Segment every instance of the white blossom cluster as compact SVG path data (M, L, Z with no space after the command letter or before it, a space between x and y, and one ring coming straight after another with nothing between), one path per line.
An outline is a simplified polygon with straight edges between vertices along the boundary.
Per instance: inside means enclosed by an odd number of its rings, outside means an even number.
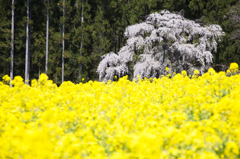
M99 79L103 81L112 80L116 74L119 77L131 73L128 65L130 61L134 65L132 73L135 79L139 74L141 78L148 77L146 78L161 77L165 72L165 67L169 67L174 71L186 70L190 72L195 69L199 70L201 74L211 65L213 57L212 52L217 52L217 41L220 41L222 36L225 34L219 25L214 25L202 26L194 21L185 18L181 15L169 12L168 10L164 10L159 13L152 13L147 17L145 22L129 26L125 30L124 36L128 39L126 44L117 54L112 52L102 56L102 60L99 65L97 71L99 74Z

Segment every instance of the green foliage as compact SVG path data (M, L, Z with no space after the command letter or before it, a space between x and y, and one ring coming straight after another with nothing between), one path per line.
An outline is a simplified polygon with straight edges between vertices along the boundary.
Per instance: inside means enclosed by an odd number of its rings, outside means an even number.
M61 80L62 37L62 25L65 21L65 80L70 80L76 83L80 82L84 77L84 81L93 80L98 80L98 76L96 73L96 69L100 61L100 56L112 51L117 53L125 44L126 40L123 35L126 27L140 22L145 20L146 15L164 9L175 11L185 10L185 17L191 19L201 19L204 24L219 24L227 34L219 45L217 53L214 53L214 66L227 65L234 61L240 63L239 45L240 41L238 37L234 39L233 36L237 34L240 28L240 24L235 22L231 18L233 10L240 6L238 0L209 0L184 0L180 1L176 0L117 0L84 0L84 22L81 22L82 4L82 0L65 0L66 10L65 20L62 17L62 0L50 0L50 7L49 52L49 68L48 75L55 83L60 84ZM46 22L47 6L46 1L30 0L31 20L31 44L30 51L31 55L30 78L38 78L39 73L45 72L46 36ZM15 2L15 40L14 75L24 76L24 72L26 40L26 1L19 0ZM11 1L0 0L0 78L4 75L9 73L10 66L11 34ZM80 48L81 40L83 45L82 51L82 56L80 56ZM82 64L81 79L79 78L80 64ZM198 43L195 39L193 42Z

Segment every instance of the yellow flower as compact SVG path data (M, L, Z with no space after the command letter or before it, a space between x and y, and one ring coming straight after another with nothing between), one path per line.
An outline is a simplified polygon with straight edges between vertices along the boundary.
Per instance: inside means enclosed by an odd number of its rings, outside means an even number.
M84 78L82 78L82 81L84 81Z
M230 75L231 73L231 71L229 70L227 70L227 75Z
M31 82L31 86L34 87L36 87L38 84L37 80L35 79L34 78Z
M233 73L237 72L238 70L238 64L236 63L231 63L230 66L229 70Z
M197 70L195 70L194 73L194 75L199 75L199 71Z
M137 79L140 80L141 80L141 76L139 75L137 75Z
M171 69L168 67L166 67L165 70L168 71Z
M210 75L214 75L216 73L214 69L212 68L211 67L208 71L208 72Z
M44 73L42 73L39 77L39 83L41 86L45 86L47 82L48 78L49 79L47 75Z
M11 78L7 75L3 76L2 79L8 83L9 83L10 79Z
M19 75L14 78L12 88L5 82L0 82L0 158L36 158L88 158L100 158L104 159L111 158L239 158L240 146L240 93L240 76L230 72L231 77L227 77L225 72L216 72L210 68L207 73L198 78L199 71L195 71L192 79L187 77L187 72L183 71L172 78L165 76L159 78L129 81L127 75L116 82L110 81L106 83L94 81L77 84L67 81L58 86L45 75L41 75L39 81L33 79L30 86L24 85L23 80Z
M180 73L185 77L186 75L187 77L187 72L185 70Z
M24 85L23 78L20 76L15 76L12 82L12 84L16 87L20 87Z

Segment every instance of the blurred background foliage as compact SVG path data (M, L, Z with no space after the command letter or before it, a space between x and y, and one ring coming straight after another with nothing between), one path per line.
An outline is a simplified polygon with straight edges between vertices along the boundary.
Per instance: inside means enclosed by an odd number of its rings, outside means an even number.
M146 15L166 9L170 11L181 11L183 8L185 17L194 20L198 19L205 24L217 24L221 26L226 33L226 35L218 46L218 52L213 52L214 58L213 68L217 71L223 70L225 71L231 62L235 62L240 63L240 23L240 2L236 0L147 0L84 0L84 6L81 0L65 0L66 14L63 20L62 0L51 0L49 5L50 13L49 46L48 77L58 84L61 84L62 32L62 26L65 21L65 73L64 71L65 80L69 80L75 83L80 82L84 77L85 81L92 80L98 80L98 74L95 72L100 61L100 56L111 51L117 53L126 41L123 35L126 27L140 22L145 20ZM46 37L47 3L46 0L30 0L30 24L31 28L30 35L30 79L37 79L41 73L45 73ZM25 0L17 0L15 3L15 17L14 72L14 76L19 75L24 77L24 73L26 42L27 4ZM12 1L0 0L0 79L10 72L11 54L11 33ZM82 7L84 7L84 22L81 21ZM80 64L82 65L81 78L79 76ZM82 40L82 56L80 56L80 46Z

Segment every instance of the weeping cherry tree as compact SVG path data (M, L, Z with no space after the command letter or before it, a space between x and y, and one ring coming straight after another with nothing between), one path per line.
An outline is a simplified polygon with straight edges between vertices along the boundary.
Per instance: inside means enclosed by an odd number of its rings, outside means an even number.
M167 10L164 10L159 13L153 13L147 16L145 21L141 23L129 26L126 29L124 35L127 40L126 45L122 47L118 53L111 52L102 56L102 59L97 69L99 75L99 79L103 81L113 80L114 76L121 77L125 75L132 75L136 80L138 75L142 78L146 77L149 78L160 77L167 74L165 68L169 67L172 72L178 72L185 70L191 75L195 69L199 70L200 74L204 73L204 71L211 67L213 57L212 53L217 51L217 41L221 41L221 37L225 34L219 25L208 25L204 26L200 23L184 18L181 13L172 13Z

